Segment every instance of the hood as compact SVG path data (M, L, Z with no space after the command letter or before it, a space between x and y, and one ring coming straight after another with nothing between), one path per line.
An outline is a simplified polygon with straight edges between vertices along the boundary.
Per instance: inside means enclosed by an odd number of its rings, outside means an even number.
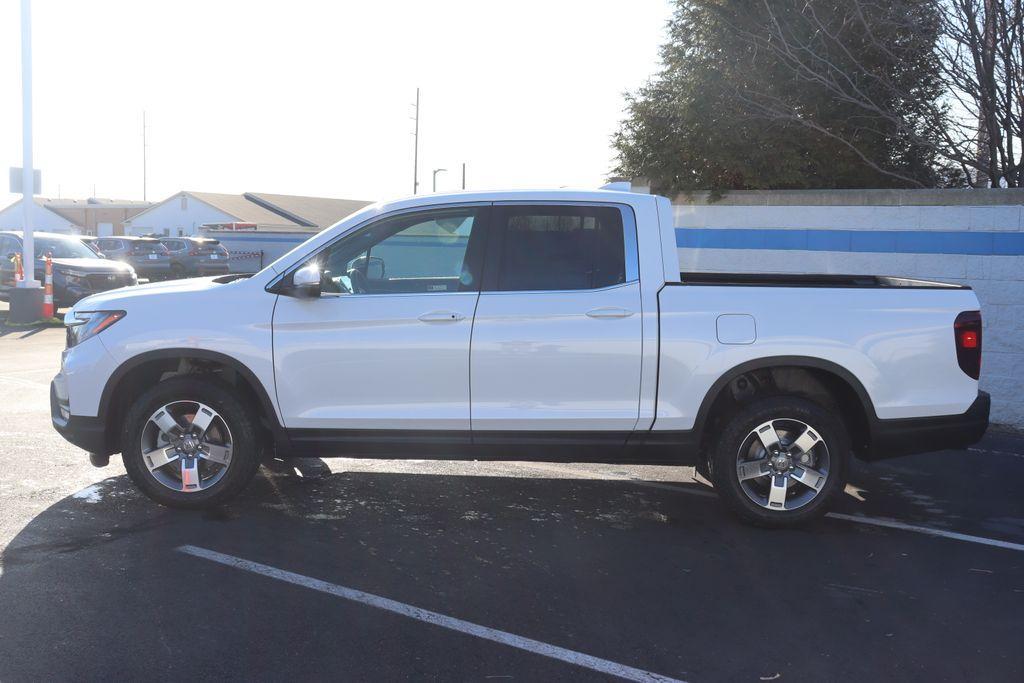
M75 270L90 273L112 273L127 272L133 269L129 265L118 261L96 258L56 258L52 260L55 269L60 268L66 270Z
M144 303L154 297L175 294L183 294L206 291L231 285L214 282L217 277L204 277L158 282L121 288L92 295L83 299L74 306L74 310L103 310L110 309L114 310L123 309L137 303Z

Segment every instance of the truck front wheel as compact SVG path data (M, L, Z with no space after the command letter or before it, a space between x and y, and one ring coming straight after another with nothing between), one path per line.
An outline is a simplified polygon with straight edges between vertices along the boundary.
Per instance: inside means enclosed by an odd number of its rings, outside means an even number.
M128 413L122 438L122 451L125 468L133 481L148 497L166 506L189 509L209 508L227 501L238 493L249 483L259 466L257 436L260 432L253 411L235 396L229 387L214 379L192 375L168 379L154 386L140 396Z
M761 399L744 406L727 421L712 454L712 471L715 488L723 502L743 520L762 526L782 527L795 525L824 514L830 500L844 484L851 449L849 436L841 420L820 405L800 397L779 396Z

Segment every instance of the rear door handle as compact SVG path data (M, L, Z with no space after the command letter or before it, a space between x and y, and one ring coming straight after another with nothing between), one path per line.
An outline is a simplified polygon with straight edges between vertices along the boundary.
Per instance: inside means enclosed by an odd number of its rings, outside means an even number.
M426 313L417 318L424 323L457 322L466 319L464 315L460 313L452 311L439 310Z
M626 318L631 316L635 313L631 310L614 307L603 307L590 310L585 314L589 317L594 318Z

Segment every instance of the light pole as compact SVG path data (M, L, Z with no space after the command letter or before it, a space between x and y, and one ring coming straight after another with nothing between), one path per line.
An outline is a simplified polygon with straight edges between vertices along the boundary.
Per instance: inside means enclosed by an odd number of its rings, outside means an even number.
M22 117L23 131L23 151L22 184L23 248L23 278L11 293L9 321L20 323L37 321L42 315L42 289L35 279L34 268L35 264L32 219L34 187L34 172L32 160L32 100L31 29L31 0L21 0Z
M443 168L433 169L432 175L433 173L432 182L432 191L436 194L436 180L438 173L447 172L447 169Z
M32 97L31 0L21 0L21 41L22 75L23 160L22 175L23 251L23 267L24 277L22 286L26 287L39 286L34 277L34 268L35 264L32 223L32 206L34 191L32 136Z

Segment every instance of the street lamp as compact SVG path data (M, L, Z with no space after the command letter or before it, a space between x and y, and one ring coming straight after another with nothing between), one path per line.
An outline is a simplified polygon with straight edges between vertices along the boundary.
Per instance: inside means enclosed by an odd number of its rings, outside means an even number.
M443 168L433 169L432 175L433 173L432 184L432 191L436 194L436 180L438 173L447 172L447 169Z

